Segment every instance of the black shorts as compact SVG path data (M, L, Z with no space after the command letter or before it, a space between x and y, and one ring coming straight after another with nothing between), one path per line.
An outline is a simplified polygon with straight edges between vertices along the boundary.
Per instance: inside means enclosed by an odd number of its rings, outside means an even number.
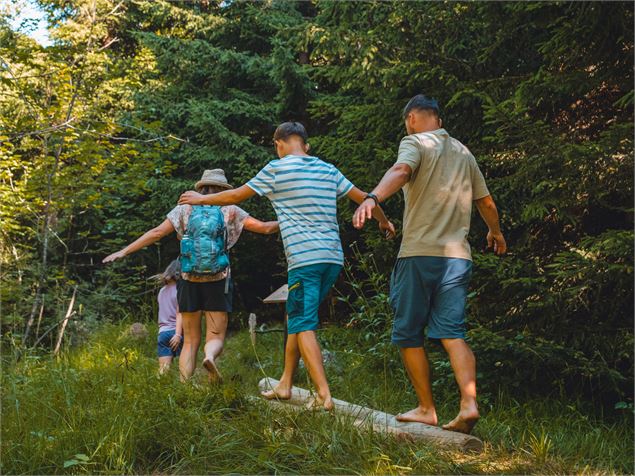
M210 311L225 312L232 312L233 283L230 277L229 280L227 291L225 294L226 280L215 281L211 282L192 282L180 279L177 283L177 296L179 311L184 312Z

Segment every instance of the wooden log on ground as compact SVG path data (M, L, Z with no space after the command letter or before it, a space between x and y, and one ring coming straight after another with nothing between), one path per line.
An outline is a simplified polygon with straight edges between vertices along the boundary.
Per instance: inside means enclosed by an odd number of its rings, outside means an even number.
M479 453L483 451L483 442L474 436L445 430L441 428L421 423L406 423L397 421L393 415L337 399L333 399L335 407L335 412L351 416L354 420L354 424L360 426L371 425L375 431L394 434L401 437L424 441L444 449ZM309 391L293 386L291 399L286 401L272 400L268 402L277 407L295 410L303 409L312 396ZM273 389L279 381L272 378L264 378L258 383L261 391Z

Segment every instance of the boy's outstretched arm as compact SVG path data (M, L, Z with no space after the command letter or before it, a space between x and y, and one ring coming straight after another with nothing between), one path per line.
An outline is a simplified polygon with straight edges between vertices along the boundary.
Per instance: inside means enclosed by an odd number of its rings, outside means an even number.
M244 185L238 188L225 191L214 194L203 195L194 191L188 191L183 193L180 197L178 203L181 205L185 204L194 205L215 205L220 206L231 205L235 205L248 199L256 194L251 188L246 185Z
M396 234L394 225L388 220L381 207L375 206L371 211L372 217L378 221L380 230L385 233L386 237L390 239L395 238ZM353 201L361 206L361 205L367 201L371 202L375 205L374 200L370 199L366 200L367 194L354 186L348 193L347 196Z
M385 174L379 183L371 193L377 197L378 202L382 202L399 191L410 179L412 175L412 170L410 165L399 163L392 166ZM364 225L367 219L375 216L375 210L380 208L374 200L369 198L363 201L356 211L353 217L353 225L360 230Z

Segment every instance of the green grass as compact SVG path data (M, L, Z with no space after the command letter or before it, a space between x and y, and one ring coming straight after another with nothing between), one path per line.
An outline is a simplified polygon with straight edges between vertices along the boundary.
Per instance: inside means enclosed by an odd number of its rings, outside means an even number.
M486 451L479 455L464 455L355 428L345 417L321 414L279 412L256 398L257 381L265 375L278 377L281 360L282 335L274 334L259 335L255 353L245 332L240 332L228 340L225 354L220 364L226 383L210 388L200 372L190 384L179 384L176 369L160 378L156 371L154 335L139 344L126 335L124 325L106 327L89 343L58 358L28 356L12 367L5 358L2 380L1 474L112 473L162 474L257 473L348 474L577 473L633 473L633 444L632 413L611 423L582 411L576 401L536 400L518 402L504 395L484 396L483 416L474 433L486 442ZM321 331L321 340L336 356L327 369L335 397L392 412L408 410L416 400L393 353L382 359L369 358L365 353L352 351L354 332L331 328ZM457 400L453 383L445 378L435 384L441 420L450 419L456 410ZM305 373L299 372L297 385L307 387Z

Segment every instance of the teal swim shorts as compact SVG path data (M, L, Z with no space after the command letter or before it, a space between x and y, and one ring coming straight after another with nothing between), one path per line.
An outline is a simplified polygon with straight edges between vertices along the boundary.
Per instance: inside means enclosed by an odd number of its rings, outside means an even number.
M468 259L427 256L398 258L391 279L390 302L394 312L392 342L400 347L422 347L424 342L424 331L427 327L427 337L433 339L464 339L466 334L465 317L465 307L473 263Z
M318 313L319 306L335 283L342 269L342 265L329 263L318 263L289 270L288 281L288 287L289 291L286 306L288 317L288 334L294 334L305 331L316 330L319 324Z

